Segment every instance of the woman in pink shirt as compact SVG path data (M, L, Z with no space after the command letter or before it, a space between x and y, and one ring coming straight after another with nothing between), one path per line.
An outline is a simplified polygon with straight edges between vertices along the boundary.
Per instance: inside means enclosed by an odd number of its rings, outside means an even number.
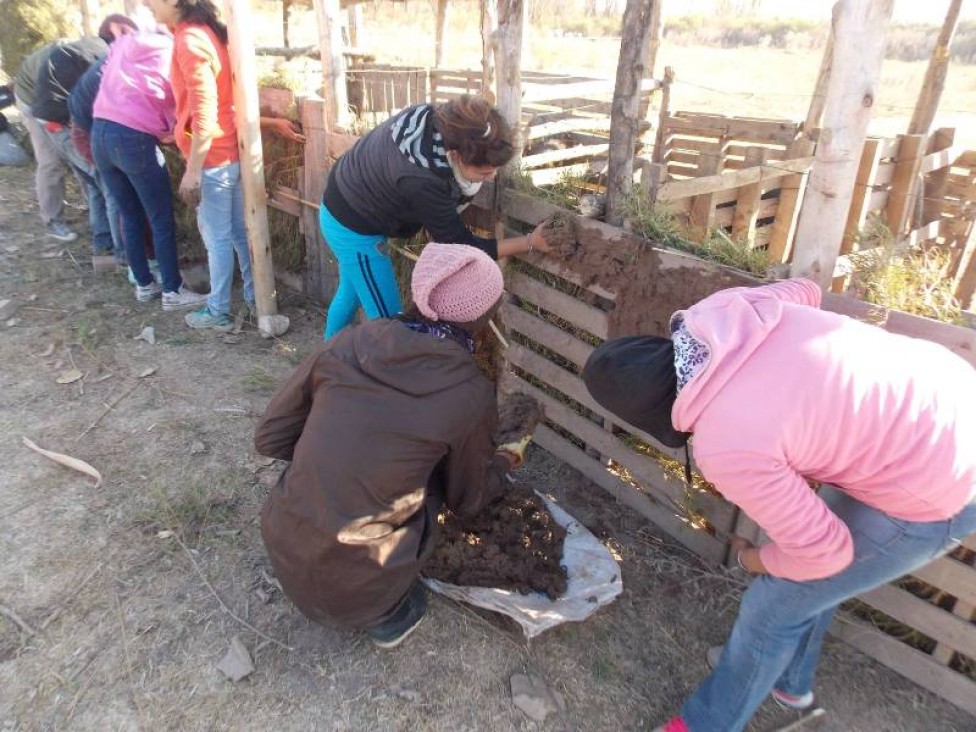
M671 317L672 338L638 337L606 342L592 353L582 376L593 397L606 408L670 446L684 446L691 436L699 470L728 499L739 506L764 529L770 540L759 548L736 536L730 546L741 567L756 577L742 599L738 618L725 646L710 656L715 670L683 704L680 714L658 729L664 732L734 732L742 729L770 693L779 704L799 711L812 706L814 675L824 635L840 603L909 573L957 546L976 526L976 369L940 345L886 332L880 328L819 309L821 292L810 280L789 280L764 287L724 290ZM808 481L825 484L818 493Z
M145 302L161 295L163 310L183 309L201 305L207 298L184 287L179 270L170 180L159 144L171 136L175 107L169 79L173 42L168 33L139 32L123 36L110 47L92 113L94 119L91 135L92 154L101 177L121 212L122 236L128 262L135 280L135 294L138 301ZM145 220L151 228L161 282L157 282L150 269L146 254Z

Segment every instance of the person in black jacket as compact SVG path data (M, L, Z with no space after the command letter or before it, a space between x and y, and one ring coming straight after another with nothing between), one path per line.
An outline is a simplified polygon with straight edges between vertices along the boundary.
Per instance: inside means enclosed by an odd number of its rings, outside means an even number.
M535 249L546 253L549 249L538 227L531 234L499 240L475 236L463 223L459 214L485 182L493 179L498 169L514 156L511 130L498 111L482 98L465 96L439 105L419 105L407 108L367 134L335 163L330 173L320 209L320 223L326 242L339 264L339 286L329 308L324 335L327 340L351 322L359 306L369 319L394 316L402 310L400 294L384 244L388 237L409 238L425 227L433 241L466 244L476 247L495 259Z

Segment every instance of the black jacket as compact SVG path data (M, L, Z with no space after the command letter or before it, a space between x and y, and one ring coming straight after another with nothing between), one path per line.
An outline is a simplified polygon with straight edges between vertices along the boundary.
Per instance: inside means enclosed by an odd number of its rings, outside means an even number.
M340 223L357 233L379 235L396 238L409 238L425 227L433 240L445 243L462 243L477 247L497 260L497 240L475 236L462 222L458 207L471 200L463 196L450 168L434 170L426 168L408 159L394 141L392 128L397 121L416 112L419 107L410 107L372 130L338 160L331 170L322 201ZM434 131L433 114L423 131L425 147L431 148Z
M97 38L82 38L82 39L54 47L49 54L45 63L41 65L36 80L36 89L31 111L35 118L65 124L69 124L68 96L78 80L90 66L107 53L108 47L104 40Z

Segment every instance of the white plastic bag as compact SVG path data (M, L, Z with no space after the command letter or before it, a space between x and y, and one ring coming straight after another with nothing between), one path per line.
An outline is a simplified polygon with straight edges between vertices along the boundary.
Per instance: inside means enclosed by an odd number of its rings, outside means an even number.
M559 506L540 494L555 521L567 529L562 562L567 571L567 591L555 601L538 592L526 594L494 588L459 586L424 577L423 582L433 591L460 602L464 602L510 616L520 625L527 638L533 638L548 629L565 622L584 620L601 607L610 603L622 590L622 581L619 567L606 547L599 542L596 537Z

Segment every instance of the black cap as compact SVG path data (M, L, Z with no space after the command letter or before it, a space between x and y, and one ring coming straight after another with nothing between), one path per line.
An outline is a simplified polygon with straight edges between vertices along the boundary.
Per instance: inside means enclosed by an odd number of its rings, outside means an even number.
M691 433L675 431L671 419L671 411L677 395L677 376L674 361L674 348L671 340L652 336L639 336L622 338L606 342L593 351L584 367L582 377L589 392L600 405L630 424L648 433L668 447L683 447L687 442Z

